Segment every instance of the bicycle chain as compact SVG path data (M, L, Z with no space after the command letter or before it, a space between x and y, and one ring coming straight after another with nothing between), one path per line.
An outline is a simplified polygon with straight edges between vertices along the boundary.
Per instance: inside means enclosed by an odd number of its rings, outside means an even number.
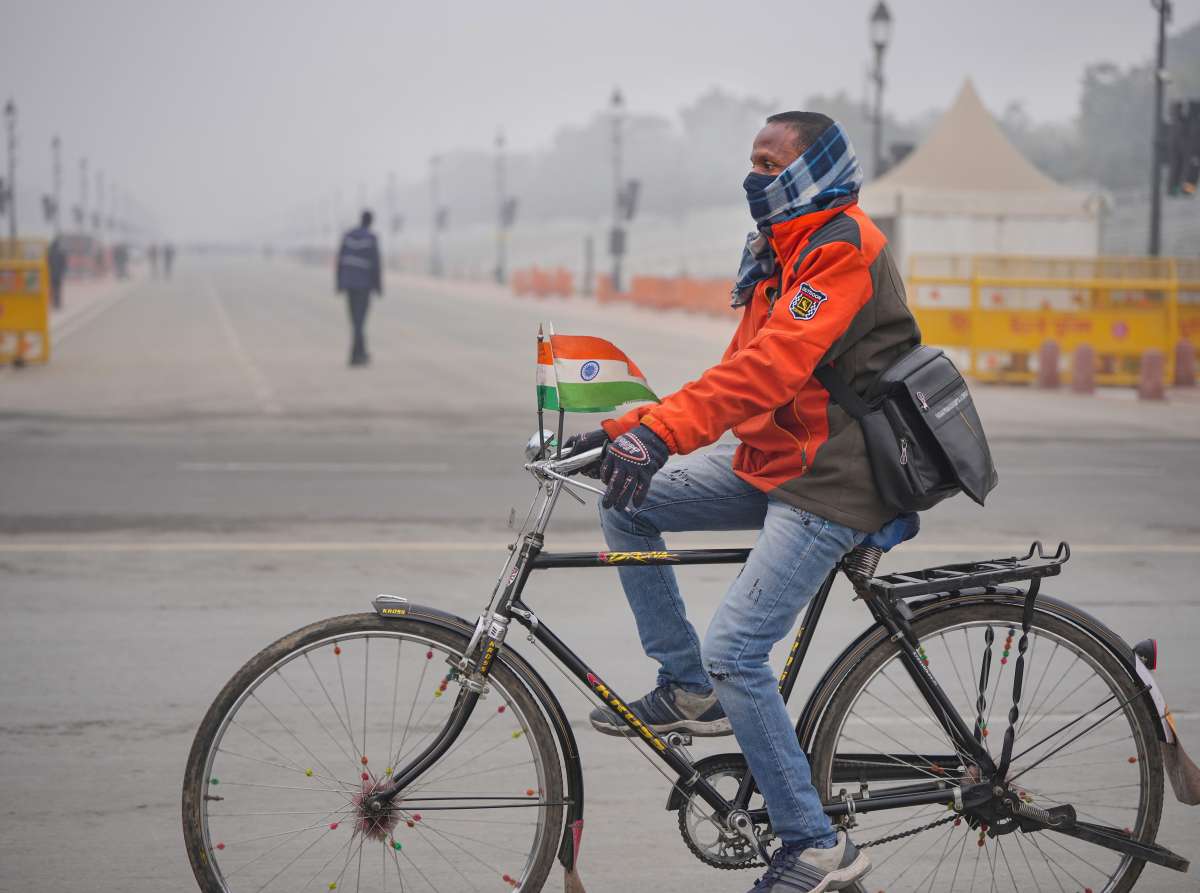
M884 844L919 834L960 818L957 813L942 818L927 825L867 842L855 844L858 849L863 849Z

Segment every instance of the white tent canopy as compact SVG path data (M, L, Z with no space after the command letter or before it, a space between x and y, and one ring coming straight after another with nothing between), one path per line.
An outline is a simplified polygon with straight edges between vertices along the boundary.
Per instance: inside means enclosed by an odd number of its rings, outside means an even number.
M954 102L922 144L886 175L864 187L859 201L868 213L886 223L889 217L894 240L902 253L1009 253L1091 255L1098 251L1097 205L1089 193L1063 186L1042 173L1014 147L985 108L970 80L966 82Z

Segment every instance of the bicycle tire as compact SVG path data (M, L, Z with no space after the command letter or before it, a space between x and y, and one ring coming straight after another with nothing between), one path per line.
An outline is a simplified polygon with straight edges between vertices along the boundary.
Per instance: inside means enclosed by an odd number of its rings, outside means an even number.
M1136 823L1129 829L1140 842L1152 843L1158 831L1163 803L1163 768L1161 750L1157 739L1156 722L1127 671L1098 638L1084 629L1042 611L1036 611L1031 629L1031 640L1041 636L1046 640L1058 643L1045 667L1047 673L1053 669L1053 656L1063 644L1088 664L1103 671L1103 680L1124 706L1122 712L1129 724L1138 752L1127 759L1130 765L1135 764L1140 781ZM830 670L830 678L841 679L828 694L823 707L816 713L819 717L813 733L810 751L813 782L825 802L836 800L846 781L844 776L836 785L833 777L835 753L855 707L872 680L878 679L899 653L899 646L881 634L845 668ZM934 608L917 617L911 626L923 645L961 627L967 640L966 629L993 625L1021 634L1021 606L996 599L975 598L949 607ZM1116 874L1110 877L1104 886L1086 887L1098 893L1126 893L1134 886L1144 867L1144 861L1123 856L1119 861ZM1008 689L1001 691L996 707L999 717L996 741L1000 739L1007 720L1007 709L1011 702L1011 676L1007 676ZM946 834L942 858L952 849L954 829L961 827L961 822L953 826L939 825L933 840L940 842L936 835ZM1016 883L1015 874L1022 873L1019 865L1015 872L1006 855L997 850L992 871L996 873L1003 857L1010 880ZM927 807L925 812L912 813L911 824L923 826L931 818L937 821L936 807L931 817ZM1066 858L1054 850L1049 857L1050 874L1059 870ZM955 679L952 675L948 681L936 672L940 668L931 664L930 668L948 694ZM849 753L862 744L861 738L848 736L843 751ZM935 867L932 879L927 873L918 885L923 890L927 879L932 890L941 870ZM1030 710L1031 686L1027 684L1023 695L1025 711ZM887 828L888 836L907 829L902 821ZM872 888L879 882L888 889L888 877L872 877ZM874 813L878 817L888 816L889 821L903 812ZM988 843L981 834L977 846L981 851ZM1036 832L1060 840L1068 839L1049 832ZM888 852L897 852L913 840L908 840ZM975 716L963 714L969 726ZM1014 835L1019 840L1027 836L1018 830ZM865 840L870 833L866 832L855 839ZM1021 750L1022 741L1019 737L1015 751ZM1018 842L1022 857L1026 855L1023 846ZM864 721L860 718L857 728L862 729ZM1030 859L1029 872L1035 874L1032 863ZM1016 650L1008 640L1014 657ZM995 841L1004 841L1006 837L996 837ZM1019 768L1015 763L1010 775ZM963 861L960 849L959 864Z
M207 804L215 780L209 770L225 730L235 721L231 713L247 702L262 681L271 678L272 672L328 643L347 643L360 638L429 643L429 654L443 650L449 655L461 656L470 639L466 635L437 624L413 618L381 618L372 612L328 618L297 630L263 649L233 675L209 708L196 733L187 762L182 793L183 829L189 860L200 889L208 893L235 893L236 888L227 883L220 867L223 846L209 838ZM535 843L519 876L504 874L505 882L528 893L540 892L553 865L562 828L564 814L563 779L556 739L526 680L506 664L496 660L489 676L489 685L505 702L500 708L524 731L539 775L538 800L547 804L534 810L539 814ZM363 884L361 855L356 882L360 891L379 888ZM366 743L367 697L364 684L362 713ZM383 873L387 872L387 856L396 857L394 853L383 854ZM397 675L403 644L397 644ZM358 847L365 850L366 834ZM423 828L431 827L427 816Z

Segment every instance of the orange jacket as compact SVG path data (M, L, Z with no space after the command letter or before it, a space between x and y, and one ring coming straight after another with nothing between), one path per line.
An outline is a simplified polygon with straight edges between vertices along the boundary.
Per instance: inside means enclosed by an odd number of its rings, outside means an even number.
M842 375L863 394L876 375L920 339L882 233L854 202L805 215L771 227L768 236L778 261L779 276L759 284L721 361L658 404L643 405L602 425L612 438L641 423L659 435L673 453L686 454L713 442L731 428L741 442L734 461L734 471L749 483L825 518L866 531L873 531L892 517L875 492L860 429L811 375L820 364L834 361Z

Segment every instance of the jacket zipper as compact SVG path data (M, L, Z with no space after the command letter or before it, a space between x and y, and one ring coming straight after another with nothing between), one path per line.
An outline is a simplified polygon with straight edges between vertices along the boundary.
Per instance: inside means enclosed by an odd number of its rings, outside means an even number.
M907 465L908 439L902 437L900 440L901 453L900 451L900 465Z

